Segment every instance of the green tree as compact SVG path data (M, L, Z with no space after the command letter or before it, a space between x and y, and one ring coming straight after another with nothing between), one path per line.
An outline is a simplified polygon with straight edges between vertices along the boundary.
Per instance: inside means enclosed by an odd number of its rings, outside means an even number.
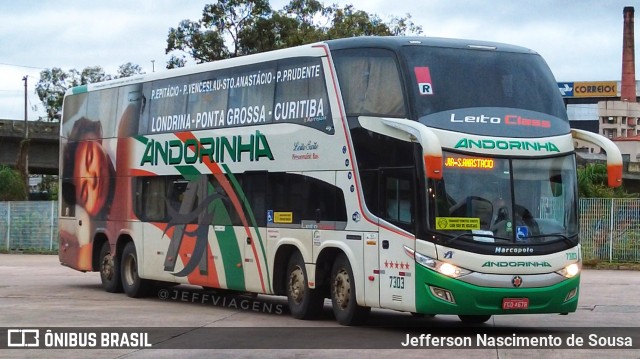
M369 14L364 11L355 9L354 6L349 4L341 8L337 7L337 5L333 5L331 12L333 16L331 28L328 29L327 34L328 38L333 39L360 36L374 36L372 35L388 36L392 35L390 28L377 14Z
M269 4L268 0L218 0L217 3L205 5L201 22L203 27L217 29L219 36L229 36L231 39L231 47L228 51L230 57L235 57L240 55L244 55L241 44L242 40L241 36L243 29L250 28L258 21L271 15L272 10Z
M41 175L41 181L38 186L38 191L40 194L42 200L50 200L54 201L58 200L58 175Z
M36 86L36 93L43 104L47 113L47 119L50 121L59 120L62 107L63 98L66 91L69 87L77 86L79 82L75 75L78 72L67 72L59 68L55 67L50 69L46 69L40 72L40 78Z
M419 35L423 33L422 26L416 24L411 20L412 18L411 14L407 13L405 17L399 17L395 16L391 18L389 25L391 31L394 36L398 36Z
M112 78L123 78L145 73L139 65L131 63L132 62L127 62L127 63L120 65L117 71L117 74Z
M104 69L100 66L91 66L84 68L80 74L80 85L83 85L91 83L95 83L109 80L113 77L105 73Z
M245 30L256 26L272 13L268 0L220 0L216 3L205 5L200 21L182 20L177 28L170 28L167 43L166 53L168 54L174 51L180 51L187 54L198 63L208 62L237 56L243 54L242 35L246 36ZM167 68L182 67L186 62L186 58L183 53L180 57L173 54L167 64ZM225 37L231 38L231 43L229 47L225 42Z
M27 199L27 187L26 182L18 171L6 166L0 166L0 201L22 201Z
M198 63L206 62L315 42L322 40L367 35L409 35L422 33L422 28L412 22L410 14L403 17L391 17L387 23L377 15L358 10L352 4L341 7L337 5L325 6L317 0L293 0L279 11L273 11L266 0L219 0L214 4L206 5L199 21L184 20L175 28L170 28L165 52L171 55L166 68L183 67L189 58Z
M221 31L208 29L204 28L200 22L195 22L188 20L182 20L177 28L171 28L168 35L166 53L168 54L174 50L178 50L186 53L198 63L209 62L229 57L229 51L225 45L223 40ZM167 68L183 67L187 61L185 54L176 55L171 53L171 57L167 64Z
M270 17L261 18L254 26L243 29L241 35L243 48L245 54L256 53L278 49L291 47L323 40L327 38L325 25L328 21L331 9L325 8L323 4L316 0L293 0L280 11L273 12Z
M578 187L579 197L586 198L625 198L634 197L634 195L627 192L622 186L614 188L612 188L607 185L608 181L606 164L593 163L579 167L577 171L578 179Z

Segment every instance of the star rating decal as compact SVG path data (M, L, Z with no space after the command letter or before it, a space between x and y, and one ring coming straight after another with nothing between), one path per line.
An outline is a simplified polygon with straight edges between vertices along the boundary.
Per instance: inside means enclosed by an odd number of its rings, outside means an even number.
M410 269L410 265L408 262L404 262L400 261L401 262L395 261L391 261L385 260L384 264L385 268L389 268L394 269L392 268L401 269Z

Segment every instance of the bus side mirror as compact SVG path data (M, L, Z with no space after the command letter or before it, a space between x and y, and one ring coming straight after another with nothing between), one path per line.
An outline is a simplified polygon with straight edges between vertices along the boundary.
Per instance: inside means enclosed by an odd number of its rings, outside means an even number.
M440 156L428 155L424 155L424 162L426 173L427 178L433 179L437 180L442 179L442 172L443 166L442 157Z
M607 164L608 186L611 187L618 187L622 185L623 163L622 156L619 148L612 141L605 137L588 131L577 129L571 129L571 133L573 138L594 144L604 149L607 157Z

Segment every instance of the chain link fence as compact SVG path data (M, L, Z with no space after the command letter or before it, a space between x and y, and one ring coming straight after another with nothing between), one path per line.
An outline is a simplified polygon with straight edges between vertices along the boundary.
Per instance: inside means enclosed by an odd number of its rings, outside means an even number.
M58 250L58 207L56 201L26 201L24 202L0 202L0 249L6 251L49 251L54 252Z
M579 209L580 233L582 246L583 260L595 259L618 262L631 262L640 263L640 199L618 199L586 198L579 201Z
M579 207L580 235L584 260L595 259L605 261L640 263L640 199L617 199L585 198L579 200ZM54 252L58 250L58 207L55 201L48 202L33 201L29 202L0 202L0 250L9 251L50 251ZM545 211L547 216L556 217L552 214L557 212L553 203L549 203Z

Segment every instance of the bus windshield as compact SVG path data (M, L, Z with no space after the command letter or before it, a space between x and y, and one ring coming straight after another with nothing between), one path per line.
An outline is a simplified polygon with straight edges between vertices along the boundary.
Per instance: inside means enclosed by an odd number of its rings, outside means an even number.
M530 53L519 53L498 51L451 48L412 46L405 46L402 51L410 72L417 84L428 84L428 86L411 86L417 91L409 91L414 98L418 117L422 117L433 113L464 108L512 108L533 111L550 115L568 122L565 108L558 90L556 81L541 56Z
M430 205L435 215L431 216L430 225L431 229L450 238L458 236L459 240L494 243L508 243L528 245L538 243L547 243L562 240L577 241L576 205L577 195L574 155L540 159L512 159L464 155L445 151L443 155L443 178L439 180L431 180L428 190L431 201Z

